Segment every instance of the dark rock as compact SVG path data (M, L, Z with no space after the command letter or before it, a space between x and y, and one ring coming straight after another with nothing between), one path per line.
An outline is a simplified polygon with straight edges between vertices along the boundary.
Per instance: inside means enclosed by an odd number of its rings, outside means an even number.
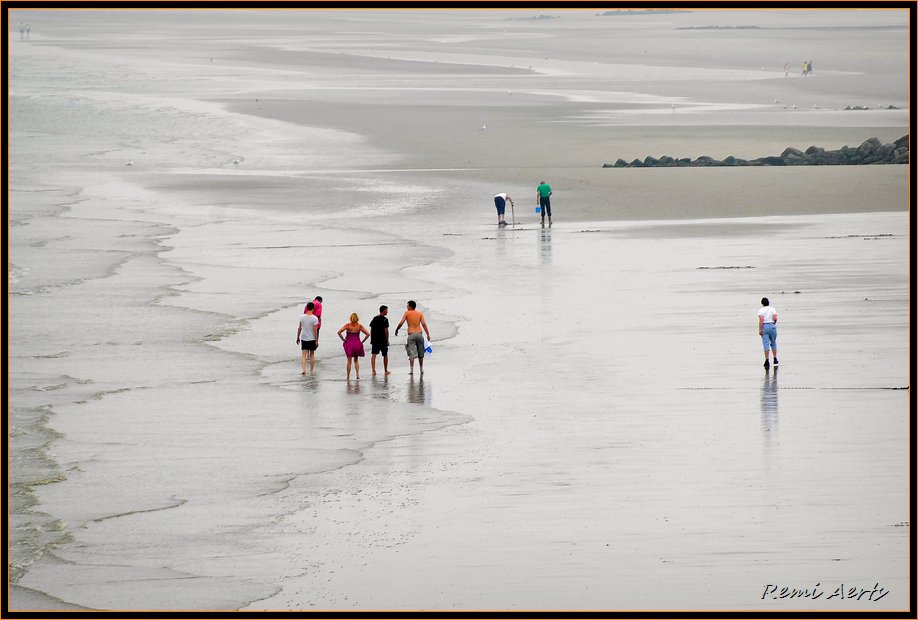
M697 167L704 167L716 165L717 161L712 158L708 156L700 156L691 162L691 165Z
M847 146L843 146L839 151L839 155L845 159L845 164L851 164L856 163L862 158L857 148Z
M875 137L867 140L860 145L857 150L860 154L864 155L868 155L874 153L881 145L880 141Z
M787 147L780 156L768 156L745 160L731 155L720 161L708 156L700 156L693 160L687 157L677 158L666 155L656 158L648 155L643 159L634 159L630 163L620 158L613 164L604 163L602 168L647 167L702 167L725 166L786 166L815 165L848 165L905 164L909 163L909 135L907 134L894 142L883 144L876 138L870 138L857 147L853 147L846 145L837 150L828 150L815 146L809 146L804 153L793 147Z
M896 148L894 144L883 144L876 150L875 154L882 159L888 160L894 152Z
M837 151L827 151L821 154L814 155L813 159L818 165L822 164L827 165L842 165L847 163L846 158Z
M799 150L789 148L784 151L781 157L784 161L786 165L807 165L809 162L806 156Z
M823 153L814 153L807 156L807 159L810 165L829 165L829 159L826 153L822 152Z

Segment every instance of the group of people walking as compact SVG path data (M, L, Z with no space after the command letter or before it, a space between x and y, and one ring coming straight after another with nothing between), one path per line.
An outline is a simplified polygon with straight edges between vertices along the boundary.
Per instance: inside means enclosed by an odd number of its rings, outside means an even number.
M537 188L536 199L537 197L537 204L536 211L541 214L541 227L545 228L545 219L547 214L549 227L552 226L552 216L550 198L552 192L551 188L543 179ZM498 226L506 226L505 213L506 205L509 201L512 210L514 206L513 200L509 193L504 192L494 195L494 201L497 212Z
M380 305L378 314L369 322L370 330L360 323L358 313L352 313L347 322L337 332L345 354L347 379L351 379L352 366L356 375L356 379L360 379L359 358L366 356L364 344L369 338L371 345L371 367L373 376L377 376L376 361L377 355L382 355L384 376L391 374L388 367L389 331L388 306ZM321 327L322 297L316 296L313 301L307 303L298 323L296 341L301 348L301 362L303 375L314 373L315 353L319 344L319 334ZM406 310L395 329L396 337L403 325L407 324L406 350L410 365L410 374L414 375L414 364L417 359L422 375L424 355L427 348L424 336L429 341L430 335L424 314L417 310L417 304L413 299L406 302Z
M812 64L812 60L807 60L802 63L802 76L812 75L813 71ZM790 63L784 63L784 70L786 78L789 74L790 68Z
M369 330L361 323L357 313L351 313L348 320L337 332L345 354L347 380L350 380L352 367L358 380L360 376L359 358L365 357L365 343L369 339L371 343L371 367L373 376L377 375L376 357L381 354L384 375L389 376L388 353L390 343L389 334L388 306L380 305L378 314L370 321ZM302 375L314 374L315 354L319 344L319 335L322 323L322 296L317 296L307 304L298 322L296 342L301 348ZM414 374L415 359L419 363L420 374L423 374L424 355L428 348L430 333L423 313L417 310L417 303L410 299L406 304L406 309L395 330L396 337L403 325L407 325L407 336L405 345L410 365L410 375ZM764 368L768 371L772 365L777 367L779 363L777 355L777 327L778 315L767 297L763 297L758 315L758 333L761 338L764 352Z

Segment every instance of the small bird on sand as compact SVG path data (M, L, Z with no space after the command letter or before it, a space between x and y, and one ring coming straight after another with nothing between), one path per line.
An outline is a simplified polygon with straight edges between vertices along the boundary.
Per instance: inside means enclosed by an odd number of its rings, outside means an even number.
M134 162L133 159L125 164L127 166L133 166Z
M480 130L484 130L486 129L486 125L483 124L479 129Z
M236 159L231 163L236 164L240 164L239 159Z

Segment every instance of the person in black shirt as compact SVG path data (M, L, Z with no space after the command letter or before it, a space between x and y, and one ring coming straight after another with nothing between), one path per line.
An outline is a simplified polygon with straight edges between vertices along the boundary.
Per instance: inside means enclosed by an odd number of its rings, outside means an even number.
M370 322L371 342L371 361L372 375L376 376L376 358L377 354L381 354L383 360L384 374L389 376L388 365L388 357L389 335L388 331L389 323L386 317L388 313L388 308L385 304L379 307L379 315L375 316Z

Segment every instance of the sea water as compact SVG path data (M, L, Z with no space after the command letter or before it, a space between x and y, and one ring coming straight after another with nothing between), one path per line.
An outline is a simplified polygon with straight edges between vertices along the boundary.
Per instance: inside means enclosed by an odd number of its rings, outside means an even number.
M277 575L271 564L284 559L276 544L259 542L258 530L301 506L275 500L293 479L359 462L362 449L395 436L418 433L465 421L467 417L435 409L427 396L384 383L374 390L343 382L344 362L333 331L356 309L367 325L379 295L405 297L433 286L399 274L400 267L432 261L444 251L360 225L361 217L419 210L436 195L436 188L324 172L341 168L359 152L361 162L380 165L393 156L367 148L360 136L233 115L202 97L221 94L222 76L198 73L205 65L163 66L140 55L108 63L96 52L37 46L17 50L11 78L10 323L11 583L51 595L44 606L70 601L97 608L237 608L274 592ZM320 292L327 298L317 377L300 378L294 327L304 302ZM268 363L284 367L279 377L265 376ZM444 321L438 336L447 337L456 330ZM259 79L256 69L233 80ZM143 588L121 586L139 579Z

